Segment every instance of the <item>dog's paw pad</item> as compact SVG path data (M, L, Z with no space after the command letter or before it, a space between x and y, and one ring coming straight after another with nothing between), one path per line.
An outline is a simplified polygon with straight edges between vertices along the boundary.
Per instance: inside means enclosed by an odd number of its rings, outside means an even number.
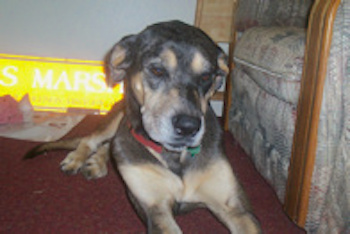
M102 160L96 160L96 158L92 157L86 161L81 170L81 172L86 179L95 179L103 177L107 175L108 171L106 163Z
M66 156L66 157L60 164L61 169L65 174L72 175L77 174L83 165L83 161L81 160L80 159L79 155L77 155L74 151L70 153Z

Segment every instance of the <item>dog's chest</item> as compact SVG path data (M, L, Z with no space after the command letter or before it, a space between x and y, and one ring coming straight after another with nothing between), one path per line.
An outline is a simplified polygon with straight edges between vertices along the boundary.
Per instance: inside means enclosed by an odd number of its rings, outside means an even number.
M195 158L188 152L187 151L180 153L168 152L162 153L161 156L162 157L164 166L168 168L171 171L178 176L182 177L185 172L195 160Z

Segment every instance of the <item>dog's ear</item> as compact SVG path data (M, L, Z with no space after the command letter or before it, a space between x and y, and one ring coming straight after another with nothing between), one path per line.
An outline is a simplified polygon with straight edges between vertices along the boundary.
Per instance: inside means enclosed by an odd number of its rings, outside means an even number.
M215 81L215 90L218 90L221 86L225 77L227 76L229 72L229 68L227 64L227 57L225 53L223 52L221 48L218 48L219 52L218 51L217 63L218 67L216 76Z
M108 81L107 82L110 87L113 87L117 83L121 82L125 78L127 74L127 70L131 65L133 60L132 59L134 54L135 48L134 44L136 43L137 35L131 35L123 38L115 45L107 56L107 61L106 61L108 77Z

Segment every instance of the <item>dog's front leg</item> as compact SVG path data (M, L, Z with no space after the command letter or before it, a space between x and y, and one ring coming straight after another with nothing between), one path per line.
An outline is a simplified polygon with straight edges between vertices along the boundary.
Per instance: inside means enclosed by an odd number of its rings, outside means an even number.
M132 197L132 201L139 214L147 226L148 233L182 233L173 216L172 208L177 196L180 196L183 187L181 180L175 175L161 166L152 164L141 164L137 165L123 165L119 166L119 170L131 193Z
M154 234L158 233L161 234L166 233L171 234L182 233L182 232L177 224L174 219L170 205L171 204L158 204L152 207L143 207L146 211L147 233L152 234L150 233Z
M109 159L109 143L104 143L106 144L101 145L97 150L91 157L86 160L81 170L81 172L87 180L88 179L95 179L103 177L108 174L107 163Z
M82 172L87 179L96 178L102 177L107 174L107 168L104 164L108 161L109 151L108 153L109 144L104 143L110 140L118 129L120 121L125 114L121 111L115 111L108 116L109 118L103 124L100 128L91 134L82 138L76 150L69 153L66 157L61 163L61 170L68 174L75 174L83 168ZM94 157L88 161L91 155Z
M186 191L185 201L194 202L200 202L205 204L219 220L221 220L230 231L232 233L242 233L252 234L261 232L258 222L250 211L249 206L245 198L245 195L240 185L235 177L229 164L226 160L221 159L214 161L205 169L192 172L186 175L184 179L186 187L190 187L194 189Z
M165 204L161 205L159 204L153 207L149 207L145 204L141 204L135 196L128 190L128 195L137 213L147 227L147 233L181 233L181 231L173 219L173 215L171 209L170 211L171 204Z
M208 199L207 204L208 208L216 215L218 219L222 221L227 227L231 233L235 233L239 234L243 233L250 234L254 234L261 233L260 228L258 222L251 212L244 208L243 208L241 204L236 204L236 207L229 204L225 204L221 202L216 201L214 199L210 201ZM236 198L231 198L234 199Z

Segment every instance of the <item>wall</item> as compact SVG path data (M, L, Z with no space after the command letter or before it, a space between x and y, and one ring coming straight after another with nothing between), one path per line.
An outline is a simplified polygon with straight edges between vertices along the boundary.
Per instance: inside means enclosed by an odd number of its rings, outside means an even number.
M193 24L195 15L196 0L99 0L0 0L0 53L4 53L50 57L81 59L92 60L101 60L109 49L122 37L129 34L138 32L148 25L158 21L162 21L174 19L179 19L188 23Z
M93 60L102 60L110 48L123 36L139 32L148 25L156 22L169 20L178 19L190 24L194 24L196 0L81 0L0 0L0 53L74 59ZM212 102L216 114L221 115L221 102Z

